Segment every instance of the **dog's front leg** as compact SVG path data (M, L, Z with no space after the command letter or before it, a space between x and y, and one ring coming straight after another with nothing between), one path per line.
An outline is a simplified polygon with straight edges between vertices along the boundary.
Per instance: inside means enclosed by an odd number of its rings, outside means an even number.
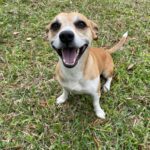
M104 119L105 119L105 113L100 106L99 101L100 97L98 93L94 93L93 95L92 93L93 98L93 102L94 110L97 116L98 117Z
M63 103L67 100L69 93L65 88L63 88L63 92L62 95L60 95L57 99L56 103L58 104L62 104Z

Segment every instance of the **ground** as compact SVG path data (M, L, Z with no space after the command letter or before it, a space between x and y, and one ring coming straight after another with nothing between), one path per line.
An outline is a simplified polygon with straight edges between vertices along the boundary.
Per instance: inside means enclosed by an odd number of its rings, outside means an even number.
M150 149L149 129L150 109L150 91L148 91L150 87L150 57L149 53L150 39L150 4L149 0L84 0L43 0L39 1L35 0L0 0L0 149L11 149L16 150L20 149L61 150L72 149L76 150L113 149L117 150ZM128 30L129 37L122 51L116 52L113 56L116 68L115 69L114 79L112 83L111 91L107 94L103 93L100 102L102 107L106 113L106 120L101 120L96 117L93 110L91 97L86 95L71 95L66 103L60 106L56 106L55 102L57 97L61 94L62 90L58 83L54 77L54 71L58 59L56 54L49 46L48 42L44 39L45 27L56 14L63 11L79 11L97 23L99 27L99 39L92 44L97 47L103 46L110 47Z

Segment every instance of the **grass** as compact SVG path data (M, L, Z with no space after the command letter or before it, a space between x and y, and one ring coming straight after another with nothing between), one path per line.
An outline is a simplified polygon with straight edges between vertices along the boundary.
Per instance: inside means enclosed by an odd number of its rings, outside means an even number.
M0 0L0 149L10 150L9 149L17 150L21 149L60 150L72 149L77 150L111 149L120 150L129 150L136 149L141 150L146 149L150 149L149 125L150 111L150 94L149 90L150 86L150 57L149 53L150 39L150 32L149 28L150 22L150 4L149 0L84 0L86 1L77 0L73 1L69 0L43 0L39 1L33 0ZM124 51L113 54L116 67L114 78L110 92L106 94L103 93L101 99L101 105L107 114L106 119L104 120L97 119L92 108L92 101L89 96L75 95L70 96L69 101L61 106L55 106L55 98L61 94L61 88L58 83L54 78L54 72L58 57L49 46L48 42L43 40L44 34L44 29L48 22L58 13L63 11L78 11L84 14L99 24L99 37L98 41L93 43L94 46L111 46L121 37L124 32L129 31L128 43L124 46Z

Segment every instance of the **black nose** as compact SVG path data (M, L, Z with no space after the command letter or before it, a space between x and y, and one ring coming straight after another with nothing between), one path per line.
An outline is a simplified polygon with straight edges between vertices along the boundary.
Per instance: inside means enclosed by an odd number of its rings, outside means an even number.
M71 43L74 39L74 33L71 31L62 31L59 36L59 37L61 41L62 42L66 44Z

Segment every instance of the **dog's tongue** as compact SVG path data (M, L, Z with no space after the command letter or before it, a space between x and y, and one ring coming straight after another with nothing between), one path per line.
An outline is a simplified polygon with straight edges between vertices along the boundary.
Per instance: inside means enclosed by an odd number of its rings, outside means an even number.
M62 52L63 62L66 64L71 65L75 63L77 56L77 54L76 49L63 49Z

